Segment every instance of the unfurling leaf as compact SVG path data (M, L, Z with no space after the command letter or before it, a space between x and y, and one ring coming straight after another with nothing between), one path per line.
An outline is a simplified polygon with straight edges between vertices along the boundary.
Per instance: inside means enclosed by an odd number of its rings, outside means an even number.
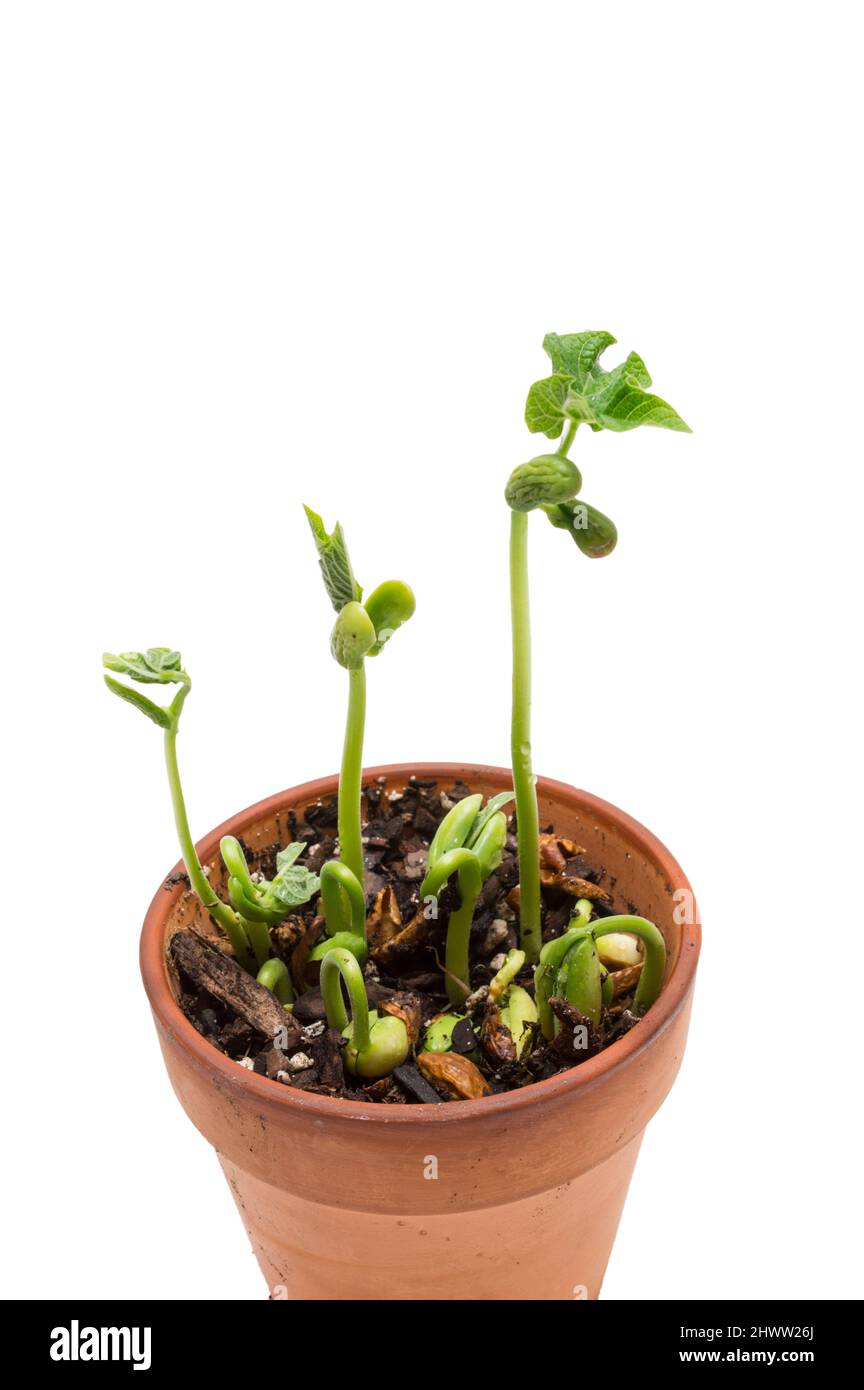
M515 799L515 793L512 789L490 797L486 804L476 817L466 842L468 848L473 848L486 825L501 808Z
M631 353L625 362L607 373L595 367L588 384L586 394L590 412L589 421L603 429L622 432L645 424L690 433L689 427L670 404L643 389L651 385L651 378L639 354Z
M607 372L599 364L600 354L616 340L609 333L590 332L563 336L547 334L543 345L553 365L554 375L533 384L528 393L525 416L528 427L532 432L542 432L552 439L561 434L565 421L589 424L592 430L627 431L644 424L689 433L689 427L668 402L649 392L651 378L641 357L634 351L618 366Z
M270 887L271 894L284 908L293 908L307 903L320 887L320 878L303 865L293 863L278 872Z
M180 653L173 649L157 647L148 649L144 652L103 653L103 666L106 670L125 676L138 684L178 684L186 688L174 698L179 710L191 683L182 665ZM104 673L105 684L114 694L132 705L163 729L169 728L176 717L139 691Z
M316 545L322 575L328 596L338 614L348 602L359 602L362 597L362 589L355 579L341 525L337 521L332 533L328 533L320 516L309 508L304 507Z
M285 870L291 867L297 859L303 852L306 847L302 841L294 841L277 853L276 862L277 874L281 874Z
M122 699L131 704L162 728L168 728L172 721L167 711L145 696L140 691L125 685L106 674L104 678L105 683L110 690Z
M270 894L286 909L294 908L308 902L320 886L320 878L303 865L291 864L280 870L270 885Z
M525 409L525 420L529 430L534 433L542 432L550 438L557 438L562 433L565 417L565 405L570 391L571 379L563 375L554 375L534 383L529 391Z
M123 674L140 683L184 683L188 678L183 668L179 651L159 647L149 649L144 652L127 652L116 655L109 653L103 653L103 667L118 674Z
M561 336L554 333L547 334L543 341L543 347L550 359L554 373L572 378L578 391L583 387L598 358L606 348L615 344L616 340L613 335L603 331L589 331Z

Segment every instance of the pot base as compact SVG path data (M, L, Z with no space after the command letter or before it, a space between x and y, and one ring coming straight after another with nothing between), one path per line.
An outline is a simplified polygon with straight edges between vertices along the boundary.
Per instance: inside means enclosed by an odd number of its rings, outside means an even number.
M339 1208L309 1201L257 1179L220 1154L220 1161L273 1300L381 1301L504 1300L581 1301L598 1297L642 1138L641 1133L610 1158L566 1184L520 1201L453 1215L414 1214L401 1217Z

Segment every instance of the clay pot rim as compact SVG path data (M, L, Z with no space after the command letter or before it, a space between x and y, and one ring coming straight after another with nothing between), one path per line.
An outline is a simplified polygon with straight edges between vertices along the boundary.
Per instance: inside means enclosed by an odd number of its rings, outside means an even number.
M678 959L662 993L640 1024L596 1056L567 1071L517 1090L475 1100L441 1104L377 1105L311 1094L255 1074L224 1055L198 1033L173 998L163 949L167 917L185 889L180 883L168 892L162 881L149 907L140 935L140 967L151 1010L167 1032L183 1045L201 1067L259 1102L291 1109L312 1119L358 1121L373 1125L452 1124L521 1111L593 1087L638 1057L671 1023L685 1003L693 983L701 942L700 923L683 925ZM555 779L537 777L538 792L562 799L577 796L582 812L596 812L658 865L669 883L693 893L681 866L651 831L610 802ZM336 790L338 776L333 774L269 796L232 816L197 843L203 863L215 855L223 834L241 835L248 824L291 805L311 803ZM363 768L363 782L379 777L398 782L413 776L441 780L461 778L470 784L472 777L512 786L511 770L472 763L416 762ZM170 874L185 872L180 860Z

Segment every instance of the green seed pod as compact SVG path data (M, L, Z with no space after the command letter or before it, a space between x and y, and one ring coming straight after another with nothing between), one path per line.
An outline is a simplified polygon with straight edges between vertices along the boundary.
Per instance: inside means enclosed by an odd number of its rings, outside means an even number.
M535 994L543 1036L550 1040L554 1037L556 1020L548 1002L558 992L557 985L558 972L566 956L575 943L585 938L588 933L587 922L591 914L591 904L582 898L576 905L579 910L565 934L546 943L541 950L538 964L534 972Z
M555 989L557 995L564 998L590 1020L595 1027L599 1025L602 1005L602 969L593 938L589 935L576 943L568 953L558 973Z
M445 1052L451 1050L452 1034L455 1027L467 1015L454 1013L438 1014L426 1027L422 1050L432 1052Z
M537 1022L539 1017L538 1010L535 1002L527 991L519 986L511 986L506 1007L501 1013L501 1020L510 1031L516 1048L517 1057L521 1056L531 1036L530 1031L524 1025Z
M507 818L503 812L497 811L485 824L478 837L473 842L471 847L479 862L481 876L484 882L501 862L503 849L507 835Z
M482 794L477 793L464 798L453 806L441 822L429 847L427 863L427 875L444 854L455 848L461 848L466 842L473 827L483 800Z
M543 508L554 526L568 531L581 551L589 558L603 558L613 551L617 543L617 530L612 520L582 500L577 503L566 502L553 507Z
M558 504L576 496L580 491L582 483L581 475L575 464L565 456L556 454L546 454L537 457L518 467L512 472L505 491L505 498L509 506L516 511L526 512L546 504Z
M352 1021L342 1032L347 1042L342 1055L349 1071L367 1080L375 1080L387 1075L404 1062L410 1050L410 1045L406 1026L402 1020L394 1016L380 1016L374 1011L369 1011L369 1045L360 1051L352 1043L354 1025Z
M372 620L360 602L351 601L342 608L331 635L331 652L337 662L347 669L356 669L361 665L364 658L376 641L376 631Z
M376 656L395 631L414 614L416 606L414 595L410 587L400 581L391 580L380 584L366 600L364 606L375 628L377 640L368 651L368 656Z

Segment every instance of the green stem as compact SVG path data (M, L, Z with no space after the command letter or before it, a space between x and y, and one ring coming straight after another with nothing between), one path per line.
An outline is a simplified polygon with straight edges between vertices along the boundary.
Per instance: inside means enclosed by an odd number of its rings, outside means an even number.
M266 922L253 920L240 915L239 919L254 954L256 963L259 968L270 958L271 950L271 944L269 928Z
M556 452L562 456L566 456L573 441L578 427L578 421L572 421L569 425L563 436Z
M350 952L340 948L332 948L324 958L321 965L320 986L329 1026L343 1033L349 1021L342 994L340 979L344 981L348 994L353 1024L351 1042L359 1055L368 1049L370 1038L368 1002L362 972L356 959Z
M445 986L448 999L451 1004L461 1004L470 992L469 973L469 953L470 933L476 901L481 886L479 871L465 866L459 873L460 906L450 916L446 940L445 957L446 976Z
M279 958L271 957L260 968L257 975L257 982L270 990L284 1006L291 1006L294 1001L294 993L289 972L284 962Z
M445 953L445 986L450 1004L460 1004L470 992L469 973L469 955L470 933L476 901L482 886L482 875L479 861L474 851L463 848L453 848L438 858L425 877L420 890L421 899L431 895L437 897L451 875L457 874L460 896L460 906L451 913L448 924Z
M362 887L352 870L343 861L331 860L322 867L320 878L321 895L329 936L335 936L338 931L350 931L361 939L366 940L366 902Z
M539 964L535 971L535 997L541 1029L544 1037L550 1040L555 1036L555 1018L548 1002L553 995L558 971L569 950L586 935L586 928L578 923L572 926L561 936L545 944L542 949Z
M232 945L236 959L249 970L252 964L251 951L242 923L232 909L219 898L203 871L190 830L180 778L176 749L177 721L186 690L179 693L171 708L174 719L165 732L164 743L166 764L176 826L183 859L192 888L205 908L226 933Z
M520 941L528 959L533 961L539 957L541 942L541 916L539 834L539 814L532 765L530 728L531 706L531 649L528 571L527 563L528 513L515 511L511 512L510 565L512 648L512 697L511 752L517 819L520 896Z
M341 860L352 872L363 890L365 885L364 864L361 830L361 795L363 743L365 722L366 690L365 664L361 662L359 666L349 670L349 700L338 797L338 829Z
M610 917L592 925L591 932L596 940L606 935L620 932L634 935L642 940L644 947L644 959L633 1002L634 1013L643 1013L654 1003L662 988L666 959L665 940L656 925L639 916L619 915Z

